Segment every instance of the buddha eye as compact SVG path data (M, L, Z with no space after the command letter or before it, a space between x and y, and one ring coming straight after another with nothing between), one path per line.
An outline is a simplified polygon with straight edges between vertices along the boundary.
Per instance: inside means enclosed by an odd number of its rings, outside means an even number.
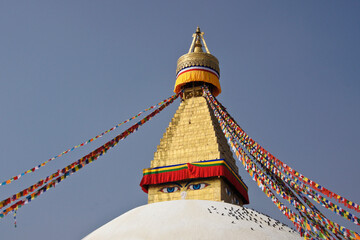
M159 190L162 192L165 193L171 193L175 192L179 190L179 187L175 186L171 187L165 187Z
M210 185L206 183L200 183L198 184L190 184L188 187L188 189L193 190L199 190L204 188Z

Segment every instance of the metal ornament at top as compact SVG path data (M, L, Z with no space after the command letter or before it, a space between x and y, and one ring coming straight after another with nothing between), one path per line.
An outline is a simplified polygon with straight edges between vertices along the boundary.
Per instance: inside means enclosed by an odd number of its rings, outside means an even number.
M210 84L210 88L215 96L221 93L221 89L219 81L220 70L219 66L219 62L217 58L211 54L206 44L204 37L204 33L200 31L200 27L197 27L196 32L192 35L193 39L188 53L180 57L177 62L176 77L176 82L174 92L179 92L187 83L194 82L202 82ZM203 45L206 52L203 51Z
M196 33L192 35L193 37L193 41L191 45L188 53L195 52L199 52L199 50L197 51L194 50L194 43L196 39L196 44L195 47L200 47L200 52L203 52L201 47L202 47L200 40L200 38L201 38L204 44L206 51L206 52L210 54L210 52L207 47L204 37L203 38L204 32L201 32L199 27L197 27L196 32Z

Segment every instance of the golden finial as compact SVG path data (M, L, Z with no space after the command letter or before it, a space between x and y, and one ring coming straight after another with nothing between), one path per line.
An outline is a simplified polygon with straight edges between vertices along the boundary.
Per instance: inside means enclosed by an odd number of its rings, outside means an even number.
M216 57L211 54L207 47L204 37L204 32L201 32L200 28L196 27L196 32L192 35L193 39L188 53L182 56L178 59L176 73L177 76L175 85L174 92L178 92L185 87L186 84L190 82L200 82L207 83L213 86L210 88L213 94L216 96L221 93L221 89L219 81L220 70L219 67L219 63ZM204 45L206 52L204 52L202 48Z
M195 52L203 52L202 48L202 44L201 41L202 41L206 50L206 52L210 54L210 52L207 47L204 37L203 38L204 32L201 32L200 27L198 26L195 33L192 35L193 39L193 40L188 53Z
M201 33L199 25L198 27L197 25L196 34L200 34Z

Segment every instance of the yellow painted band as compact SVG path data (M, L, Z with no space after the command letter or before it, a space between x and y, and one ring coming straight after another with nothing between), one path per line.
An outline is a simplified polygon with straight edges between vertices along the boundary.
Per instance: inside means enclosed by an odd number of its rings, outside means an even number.
M155 173L159 171L166 171L179 168L186 166L187 166L186 162L185 164L174 166L161 168L159 169L153 169L151 168L143 169L143 174L148 173Z
M214 86L213 93L214 96L218 96L221 92L221 86L220 88L219 78L214 74L210 72L196 69L197 70L193 70L185 72L178 76L175 83L174 92L177 93L181 91L181 87L187 83L192 82L200 81L212 84Z

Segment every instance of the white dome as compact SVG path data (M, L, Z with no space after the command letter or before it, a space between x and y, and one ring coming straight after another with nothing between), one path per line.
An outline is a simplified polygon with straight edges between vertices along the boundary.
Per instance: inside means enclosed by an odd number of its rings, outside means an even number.
M199 239L255 239L268 240L272 239L277 240L302 239L297 232L276 220L270 218L256 211L242 207L222 202L199 200L179 200L177 201L171 201L155 203L136 208L120 216L99 228L84 238L84 240L101 240L136 239Z

